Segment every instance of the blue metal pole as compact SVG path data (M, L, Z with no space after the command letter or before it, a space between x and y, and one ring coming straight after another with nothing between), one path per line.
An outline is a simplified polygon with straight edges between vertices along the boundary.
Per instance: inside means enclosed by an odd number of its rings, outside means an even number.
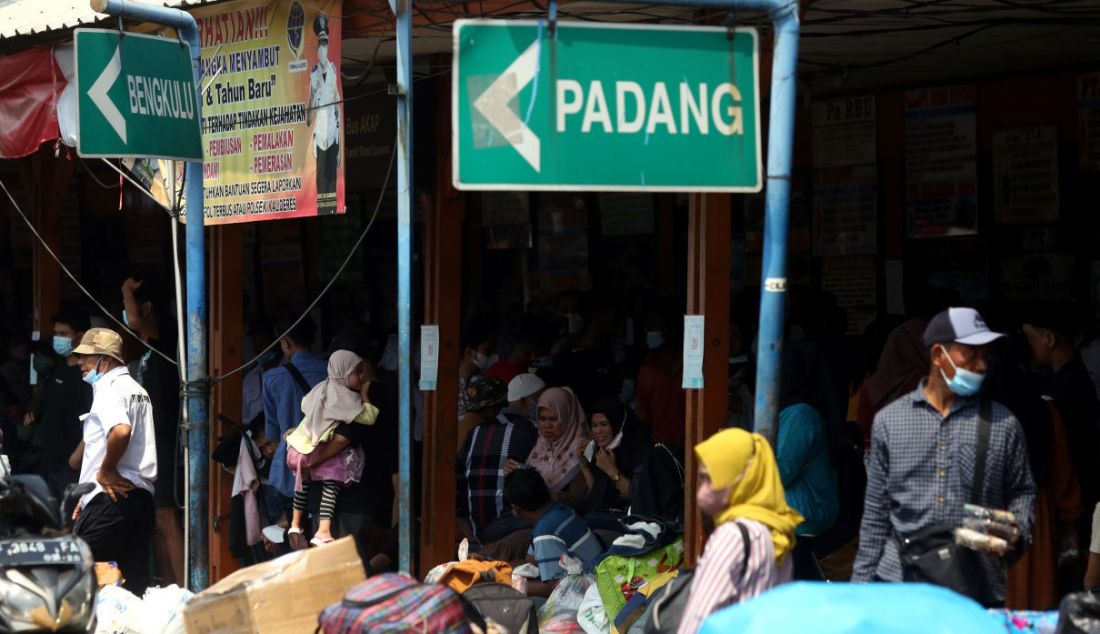
M767 438L775 447L783 343L788 224L788 210L793 143L799 30L798 0L660 0L658 4L686 6L709 6L727 9L760 11L768 13L773 23L774 39L766 179L765 226L756 389L754 423L756 431ZM633 0L610 0L625 3Z
M796 78L799 37L798 4L793 0L784 3L772 12L775 32L769 129L761 300L759 322L754 428L776 446L778 426L777 421L780 390L785 309L788 232L789 216L788 212L796 98Z
M188 518L189 588L197 593L209 585L208 527L208 387L205 381L207 374L207 300L205 290L205 249L202 162L187 162L185 191L187 217L191 219L186 225L187 307L187 366L185 375L188 386L185 414L188 438ZM190 47L196 93L196 113L200 120L202 111L200 50L197 24L191 15L182 10L121 0L91 0L91 7L95 12L173 27Z
M410 494L411 488L411 350L411 248L412 238L411 214L413 178L412 167L412 103L413 93L411 48L412 36L412 0L391 0L391 6L396 16L398 160L397 265L397 281L399 368L399 532L400 538L399 571L411 574L413 537Z

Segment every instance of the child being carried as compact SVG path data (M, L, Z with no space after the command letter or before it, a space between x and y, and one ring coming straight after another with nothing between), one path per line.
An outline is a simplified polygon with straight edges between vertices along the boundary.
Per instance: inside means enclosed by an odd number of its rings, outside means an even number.
M332 541L332 524L336 503L342 487L359 481L363 473L364 455L361 448L344 445L333 440L337 426L346 423L373 425L380 411L368 401L369 381L362 358L348 350L338 350L329 357L326 379L313 388L302 400L302 411L306 416L297 427L287 434L287 465L296 475L292 522L288 534L291 547L298 550L307 547L302 529L302 522L308 505L311 483L318 482L322 489L318 529L310 544L317 546Z

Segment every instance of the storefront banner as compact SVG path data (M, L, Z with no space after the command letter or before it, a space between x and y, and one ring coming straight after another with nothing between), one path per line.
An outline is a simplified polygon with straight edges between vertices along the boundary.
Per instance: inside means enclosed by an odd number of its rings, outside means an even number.
M1078 78L1078 103L1081 132L1080 139L1080 170L1085 171L1100 171L1100 73L1091 73Z
M1003 224L1033 224L1057 221L1059 213L1058 132L1056 126L1037 126L1026 128L996 131L993 135L994 208L996 222Z
M345 213L345 130L340 73L341 61L342 2L338 0L312 0L274 1L241 0L192 10L199 25L203 83L204 211L206 224L224 224Z
M978 226L976 152L977 148L975 86L968 85L914 90L906 92L905 133L906 142L905 157L907 187L906 198L909 236L916 238L976 234Z

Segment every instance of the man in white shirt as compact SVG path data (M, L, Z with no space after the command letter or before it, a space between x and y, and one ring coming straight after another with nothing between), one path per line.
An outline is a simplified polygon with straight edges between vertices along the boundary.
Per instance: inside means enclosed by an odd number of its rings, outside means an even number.
M311 69L310 82L309 109L307 113L307 125L312 126L312 142L316 171L317 201L317 215L337 214L337 181L340 152L340 139L341 111L339 89L339 72L336 66L329 58L329 18L322 13L316 16L313 27L317 40L317 64Z
M148 394L131 376L121 357L121 337L113 331L102 328L88 329L74 353L78 356L83 380L93 386L93 400L90 412L83 416L83 440L77 452L82 456L79 466L81 483L95 483L95 489L81 499L74 513L73 533L88 543L96 561L117 561L125 581L125 588L141 597L149 582L150 539L153 531L155 514L153 494L157 471L156 445L151 402Z

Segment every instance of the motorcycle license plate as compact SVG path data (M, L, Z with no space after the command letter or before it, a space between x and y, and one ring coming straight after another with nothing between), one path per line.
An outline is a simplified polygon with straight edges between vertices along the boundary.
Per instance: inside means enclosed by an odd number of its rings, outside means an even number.
M20 539L0 541L0 564L7 566L52 565L79 564L84 560L76 541L69 539Z

